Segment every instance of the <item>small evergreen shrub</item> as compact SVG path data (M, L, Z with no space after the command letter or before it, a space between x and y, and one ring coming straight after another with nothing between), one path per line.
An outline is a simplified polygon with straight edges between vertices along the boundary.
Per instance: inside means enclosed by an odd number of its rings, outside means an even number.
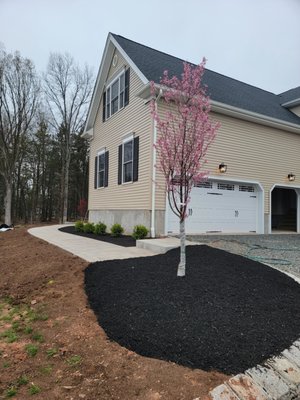
M111 235L114 237L120 237L124 231L124 229L120 224L116 223L113 226L112 224L111 231Z
M76 221L75 224L75 230L78 232L83 232L83 229L84 225L83 221Z
M104 223L100 222L94 226L94 234L99 235L105 235L107 227Z
M137 240L142 239L146 237L149 231L144 225L136 225L134 228L133 232L132 237Z
M94 231L94 225L95 224L91 223L87 222L89 223L85 223L83 227L83 231L86 233L93 233Z

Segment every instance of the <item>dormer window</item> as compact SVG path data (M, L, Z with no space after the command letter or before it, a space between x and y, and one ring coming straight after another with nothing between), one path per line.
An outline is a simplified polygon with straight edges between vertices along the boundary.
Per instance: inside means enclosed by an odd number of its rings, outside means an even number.
M110 82L105 91L103 97L103 121L109 119L112 115L116 113L123 108L129 103L129 78L130 72L129 67L127 70L123 70L119 75Z

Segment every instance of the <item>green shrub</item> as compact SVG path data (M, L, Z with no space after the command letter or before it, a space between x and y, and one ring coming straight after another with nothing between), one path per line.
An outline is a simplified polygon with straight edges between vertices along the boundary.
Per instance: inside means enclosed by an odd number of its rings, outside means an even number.
M92 223L85 223L83 227L83 231L86 233L93 233L94 231L94 224Z
M116 223L113 226L112 224L111 231L111 235L114 237L120 237L124 231L124 229L120 224Z
M75 230L79 232L83 232L83 229L84 225L83 221L76 221L75 224Z
M132 236L135 240L142 239L146 237L149 231L144 225L136 225L134 228Z
M100 222L94 226L94 233L97 235L105 235L107 227L104 223Z

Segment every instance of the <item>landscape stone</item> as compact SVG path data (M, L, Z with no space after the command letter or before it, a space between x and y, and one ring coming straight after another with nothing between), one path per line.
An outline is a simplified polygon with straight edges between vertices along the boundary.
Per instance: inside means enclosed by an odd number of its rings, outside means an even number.
M224 384L222 384L215 388L210 392L211 399L214 400L239 400L237 396L233 393L231 389L229 388Z
M271 368L266 367L259 365L255 367L247 370L246 373L249 376L263 388L272 399L281 400L290 400L294 398L294 393L286 382Z
M238 395L241 400L270 400L266 392L254 382L252 378L243 374L238 374L225 383Z
M279 373L286 381L290 383L296 388L300 389L300 371L295 364L290 361L284 357L283 356L279 356L268 360L267 363L269 365ZM297 393L300 393L299 389Z
M282 353L286 358L290 360L299 367L300 367L300 351L299 342L297 341L298 342L294 342L293 346L292 346L288 349L284 350Z

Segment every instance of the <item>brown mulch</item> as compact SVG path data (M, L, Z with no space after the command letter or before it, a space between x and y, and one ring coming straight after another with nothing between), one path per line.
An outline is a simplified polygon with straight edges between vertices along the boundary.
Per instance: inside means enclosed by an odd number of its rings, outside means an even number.
M220 373L186 368L173 363L140 356L109 340L97 322L95 315L88 305L84 289L84 271L88 263L77 257L30 235L24 226L8 232L0 233L0 302L2 308L0 321L0 399L7 398L8 389L15 388L17 392L13 398L25 400L33 398L30 392L32 385L39 388L40 392L34 395L34 399L65 399L105 400L120 399L125 400L140 399L147 400L206 399L209 390L223 382L227 377ZM10 343L1 333L12 326L16 329L17 339ZM26 331L25 323L41 335L43 339L35 343ZM25 349L31 342L39 348L35 356L29 356ZM9 310L17 306L18 310L9 321L4 316L9 314ZM28 383L20 383L21 376L26 376ZM43 316L32 319L32 315Z

